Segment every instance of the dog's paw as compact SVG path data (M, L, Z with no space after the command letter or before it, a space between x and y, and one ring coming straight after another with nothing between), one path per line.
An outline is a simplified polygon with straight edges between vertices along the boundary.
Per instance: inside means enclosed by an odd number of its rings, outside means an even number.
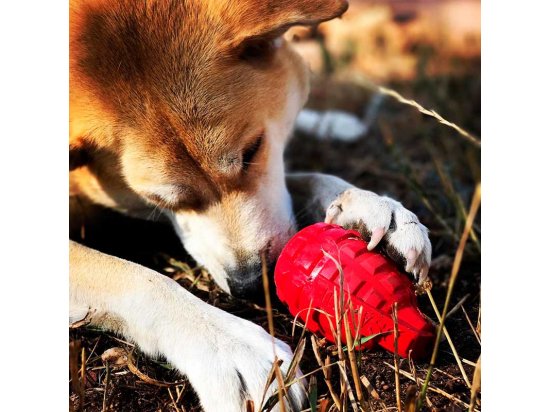
M325 222L337 224L346 228L358 230L368 242L368 249L372 250L380 243L390 257L404 267L406 271L413 274L420 284L426 280L431 260L431 245L426 227L420 223L416 215L391 198L380 196L372 192L355 188L350 188L341 193L328 207L326 214Z
M276 356L282 362L280 369L285 377L294 354L289 346L278 339L274 340L263 328L248 321L236 317L224 312L214 323L210 323L206 328L198 325L196 340L187 344L196 346L193 350L184 349L186 358L181 360L183 367L180 368L188 377L199 397L203 408L207 412L247 412L246 405L248 400L253 401L255 411L260 411L263 405L278 389L277 379L275 378L266 392L266 384ZM300 379L287 388L288 396L284 398L287 411L300 411L306 398L306 379ZM283 410L278 403L272 410L277 411ZM303 375L297 367L296 378ZM177 367L179 362L175 361Z

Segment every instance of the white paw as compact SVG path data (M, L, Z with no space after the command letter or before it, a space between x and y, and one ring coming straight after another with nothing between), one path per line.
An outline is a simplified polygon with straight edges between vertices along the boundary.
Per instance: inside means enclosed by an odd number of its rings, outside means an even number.
M273 342L272 337L261 327L225 312L217 311L214 322L210 317L198 320L197 327L196 334L191 342L183 342L184 347L178 355L169 359L187 376L198 395L205 412L246 412L246 402L251 399L254 403L254 410L258 411L278 388L276 378L266 392L265 388L268 376L272 368L275 356L282 361L281 370L285 377L293 356L292 350L287 344L277 339ZM300 410L306 398L306 380L302 379L287 388L288 396L285 401L287 411ZM278 403L272 410L277 411L282 410ZM296 374L299 377L303 375L298 367Z
M431 245L426 227L420 223L416 215L405 208L398 202L390 198L380 196L372 192L355 188L349 188L342 193L328 206L325 222L337 224L344 227L358 230L365 238L370 239L368 246L369 250L373 249L381 242L389 256L395 261L404 265L406 271L413 274L420 284L426 280L431 260Z
M311 135L321 140L330 139L352 142L357 140L366 134L367 128L363 122L353 114L342 111L332 110L321 112L308 109L303 109L298 115L295 124L296 129L301 132Z

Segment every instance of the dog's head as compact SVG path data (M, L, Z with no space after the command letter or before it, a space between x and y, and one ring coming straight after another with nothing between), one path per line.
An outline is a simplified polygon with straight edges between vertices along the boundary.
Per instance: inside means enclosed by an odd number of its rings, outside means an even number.
M347 8L346 0L152 0L147 2L124 0L83 0L71 2L70 84L71 88L71 154L87 152L86 160L94 174L94 191L116 203L121 199L140 199L165 211L190 254L208 269L222 289L243 296L260 285L262 252L272 263L294 230L290 199L284 181L283 151L295 117L305 102L308 94L308 68L281 36L292 25L318 23L341 15Z

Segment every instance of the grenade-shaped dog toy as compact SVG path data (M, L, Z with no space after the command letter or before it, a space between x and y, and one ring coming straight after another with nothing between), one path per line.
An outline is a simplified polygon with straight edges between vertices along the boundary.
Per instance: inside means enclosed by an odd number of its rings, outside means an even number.
M340 290L344 291L344 308L352 338L359 337L355 342L361 342L361 348L370 349L376 344L389 351L394 352L394 322L392 316L392 305L397 301L398 353L401 357L407 357L410 350L413 358L425 357L432 348L435 337L433 325L418 309L413 283L390 260L378 253L367 249L367 244L356 231L348 230L333 224L318 223L300 230L285 246L277 262L275 270L275 284L279 299L288 306L291 314L302 319L309 330L320 333L332 342L336 341L333 331L337 331L336 309L340 311ZM341 328L342 342L347 343L343 322ZM343 275L343 289L340 285Z

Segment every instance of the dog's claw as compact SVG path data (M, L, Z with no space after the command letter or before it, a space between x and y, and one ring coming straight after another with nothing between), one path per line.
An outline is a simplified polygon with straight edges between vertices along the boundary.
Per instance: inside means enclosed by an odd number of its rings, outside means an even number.
M342 209L340 205L334 203L328 208L325 219L325 223L330 224L335 223L336 219L337 216L341 213Z
M418 280L418 284L422 285L427 279L428 278L429 266L427 265L425 265L421 268Z
M419 255L418 251L414 249L410 249L406 254L406 266L405 270L410 273L414 266ZM414 274L416 279L417 270L415 270Z
M372 233L372 235L367 248L371 252L379 243L385 235L386 233L386 229L382 227L377 227L379 228L374 229Z

